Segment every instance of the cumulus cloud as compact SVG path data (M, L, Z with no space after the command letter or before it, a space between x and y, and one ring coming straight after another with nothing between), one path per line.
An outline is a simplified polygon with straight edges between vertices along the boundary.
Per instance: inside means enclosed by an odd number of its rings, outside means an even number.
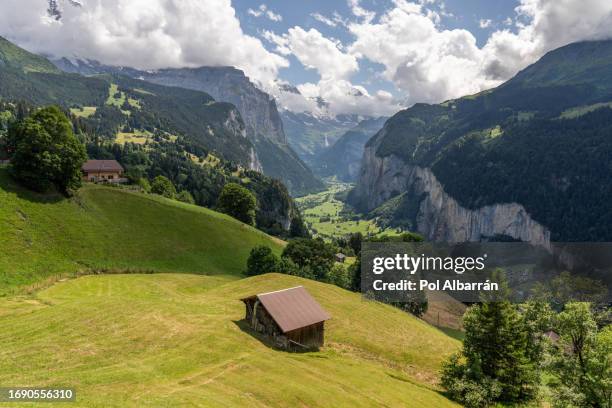
M388 92L378 92L372 95L362 86L352 84L348 79L360 69L355 55L344 52L339 41L328 38L316 29L312 28L307 31L298 26L289 29L285 34L280 35L267 31L263 33L264 38L276 45L276 51L284 55L294 55L305 68L316 70L321 79L316 83L306 83L298 85L299 94L291 93L281 93L277 95L282 105L287 108L298 111L308 110L313 112L337 114L342 113L355 113L373 115L389 114L400 109ZM315 102L323 100L327 103L323 107Z
M256 17L266 16L269 20L277 22L282 21L282 17L280 14L276 13L269 9L268 8L266 4L262 4L257 8L259 9L255 10L250 8L247 11L248 14L253 16Z
M463 29L444 29L441 19L453 17L439 0L392 0L388 9L369 10L360 0L347 0L349 16L312 14L312 18L330 27L347 30L351 37L344 44L315 30L295 26L282 33L263 31L260 35L273 46L268 51L260 40L243 32L230 0L3 0L0 4L0 34L32 51L61 56L75 56L96 59L108 64L152 68L210 65L231 65L242 69L267 91L278 90L288 105L298 110L319 110L322 97L333 113L389 114L400 108L396 99L387 92L368 90L353 81L361 66L377 67L370 77L379 76L395 85L394 93L407 105L417 102L435 102L481 91L499 84L550 50L572 42L612 37L612 0L520 0L514 14L496 24L486 18L478 22L480 26L492 30L483 47L478 45L473 34ZM320 80L298 85L298 92L280 92L279 69L289 66L289 58L295 58L305 67L318 73ZM283 18L262 3L258 7L247 10L250 15L278 22ZM365 59L375 64L364 64Z
M476 92L483 88L496 84L481 75L482 51L477 47L475 38L468 30L440 30L435 20L420 4L396 1L396 6L382 15L377 23L354 23L349 25L350 30L356 39L349 49L354 54L385 65L385 77L397 85L406 95L408 103L439 101L448 98Z
M358 66L357 59L352 55L344 53L340 48L339 42L330 39L324 36L317 30L313 28L307 31L298 26L289 29L287 33L280 36L270 32L265 32L263 37L276 44L278 52L285 54L289 52L295 56L301 63L305 67L309 69L315 69L323 79L340 79L345 78L358 70Z
M350 113L372 116L390 115L402 109L390 93L380 90L371 95L363 86L353 84L347 80L340 80L330 79L328 80L322 80L316 84L307 84L310 89L310 93L305 89L306 85L298 87L301 92L318 96L328 103L331 114Z
M493 32L483 47L478 47L474 35L468 31L460 29L447 30L440 27L438 18L426 6L426 2L414 3L403 0L395 0L392 8L383 13L377 21L359 21L349 24L349 29L356 39L348 48L349 53L385 65L384 77L398 86L407 96L406 103L423 102L435 102L481 91L499 84L550 50L575 41L592 39L609 38L612 34L612 2L604 0L522 0L516 10L516 17L518 21L516 33L507 28ZM491 25L491 21L483 20L480 25L485 28Z
M275 93L275 97L279 100L284 108L297 112L311 112L321 116L343 114L358 114L366 116L379 116L393 114L402 108L390 93L380 90L371 95L363 86L353 85L350 81L329 79L313 83L308 82L298 85L295 91L291 92L283 91L282 86L279 92Z
M244 33L229 0L107 0L82 0L80 7L71 6L70 0L57 2L62 15L60 20L49 19L45 3L37 0L3 0L0 5L0 33L31 51L59 56L74 56L96 59L108 64L133 66L139 68L183 67L230 65L243 69L253 80L265 85L275 80L280 68L288 66L288 61L281 56L266 50L260 40Z
M576 41L606 39L612 37L612 2L605 0L522 0L516 11L519 22L517 22L518 32L512 32L507 29L497 31L492 33L483 49L484 56L484 74L503 81L547 52L551 50Z

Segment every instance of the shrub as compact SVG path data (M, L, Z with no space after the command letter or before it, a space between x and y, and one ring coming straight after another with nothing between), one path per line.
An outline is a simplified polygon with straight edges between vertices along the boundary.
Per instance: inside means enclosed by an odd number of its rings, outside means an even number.
M448 394L451 399L462 402L466 408L484 408L490 406L497 400L501 393L501 386L497 381L483 375L478 367L469 367L466 362L462 360L459 353L455 353L443 364L442 373L442 386L446 388Z
M349 271L344 266L339 264L335 264L328 272L326 276L326 282L330 283L345 289L350 289L351 285L351 278L349 275Z
M141 188L143 192L148 193L152 192L151 191L151 185L147 179L145 178L141 178L139 179L138 180L137 185Z
M185 190L181 190L176 197L177 200L186 203L191 204L195 204L195 200L189 191Z
M294 263L291 259L283 258L281 257L278 267L280 273L281 273L294 276L303 276L302 272L299 266Z
M257 246L252 249L247 260L247 265L246 276L253 276L273 272L279 272L279 259L268 246Z
M334 264L335 260L335 248L333 245L326 243L321 239L316 239L298 238L290 241L283 251L282 257L290 259L302 269L307 268L314 278L321 281L325 280L327 274Z
M163 176L159 175L153 181L151 188L151 192L162 196L167 198L174 199L176 196L176 190L174 186L171 181L167 178Z

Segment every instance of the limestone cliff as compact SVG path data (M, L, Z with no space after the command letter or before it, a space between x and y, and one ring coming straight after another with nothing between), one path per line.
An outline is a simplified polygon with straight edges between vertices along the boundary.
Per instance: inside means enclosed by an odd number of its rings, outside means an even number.
M231 103L237 107L245 123L247 133L250 138L261 136L266 137L278 143L287 143L282 123L277 109L275 100L266 93L255 87L242 71L232 67L201 67L193 69L169 69L143 73L143 79L166 86L175 86L203 91L209 94L216 100Z
M366 211L371 211L395 198L397 202L393 212L402 207L404 212L403 217L411 224L411 228L421 234L428 240L450 242L478 241L503 236L548 247L550 243L550 231L544 226L533 220L522 205L515 203L501 203L474 209L465 208L445 192L443 187L430 169L408 164L392 154L383 158L376 156L374 146L368 146L365 151L362 162L362 169L358 185L352 195L352 200Z

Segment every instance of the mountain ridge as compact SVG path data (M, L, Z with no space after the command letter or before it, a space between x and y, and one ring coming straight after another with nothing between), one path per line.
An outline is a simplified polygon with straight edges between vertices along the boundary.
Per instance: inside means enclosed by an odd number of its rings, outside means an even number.
M346 182L354 182L358 178L360 167L360 162L363 155L365 146L368 140L380 130L388 118L386 117L380 117L378 118L364 119L356 126L345 133L331 146L322 152L316 159L315 171L323 177L330 177L335 176L340 180Z
M128 67L120 67L105 65L96 61L61 58L52 61L58 68L66 72L93 75L104 73L118 74L164 86L171 86L200 91L208 93L216 100L233 104L238 109L245 124L247 138L253 143L257 157L252 158L265 174L283 181L294 195L300 195L319 190L324 186L314 175L310 169L292 150L288 144L281 119L274 98L256 87L242 71L233 67L172 68L153 70L140 70ZM262 151L268 147L272 151ZM273 142L272 146L266 141Z
M384 126L366 145L359 182L350 196L351 202L362 210L371 212L386 202L390 204L376 213L384 213L391 224L427 231L441 219L442 213L424 211L431 194L416 196L408 174L416 167L427 169L433 173L447 194L467 210L479 211L482 207L505 203L514 203L524 206L525 214L550 231L550 239L556 241L599 241L612 240L612 220L605 203L612 193L606 179L612 178L612 167L608 159L612 156L612 141L605 135L612 127L612 83L606 80L612 76L612 40L571 44L550 52L507 82L494 89L435 105L418 104L391 117ZM475 222L483 225L483 236L473 235L472 240L485 239L484 231L489 229L491 221L478 216ZM380 172L387 157L395 157L393 169ZM456 218L457 225L450 225L453 229L469 228ZM430 234L431 239L443 239L443 234ZM582 59L570 58L566 55L581 55ZM510 238L522 239L510 233Z
M61 72L40 72L23 69L23 64L0 65L0 97L3 103L0 119L0 134L9 122L18 116L19 106L27 105L27 109L54 104L61 106L70 117L76 132L84 138L91 158L119 160L124 166L128 175L134 180L147 176L151 179L160 174L170 178L179 189L188 189L200 206L214 206L223 184L230 181L242 183L256 195L260 204L257 215L259 226L272 233L283 235L288 233L294 221L299 223L299 212L283 184L260 173L248 171L259 168L253 143L247 138L245 125L236 107L228 102L217 102L206 92L160 85L118 74L105 74L89 77ZM43 66L49 62L44 58L21 50L18 54L21 60ZM0 44L0 50L5 56L8 49L13 56L18 46L5 42ZM265 195L281 198L273 204Z

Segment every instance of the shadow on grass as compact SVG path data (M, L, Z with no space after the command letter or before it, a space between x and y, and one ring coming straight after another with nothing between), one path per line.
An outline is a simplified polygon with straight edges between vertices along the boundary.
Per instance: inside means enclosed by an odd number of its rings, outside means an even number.
M465 332L455 329L447 327L437 326L433 326L435 327L439 330L443 332L447 335L457 340L462 341L465 339Z
M42 193L37 193L22 186L10 176L9 172L7 167L0 167L0 189L10 193L16 194L21 199L37 203L56 203L66 199L62 194L56 192Z
M259 342L268 347L277 350L283 350L277 347L276 347L272 339L268 336L262 334L252 329L250 325L243 318L242 320L233 320L232 322L243 332L258 340Z
M253 330L246 320L242 319L243 320L234 320L233 322L240 330L254 338L267 347L279 351L304 354L305 353L310 353L320 351L317 349L312 348L310 349L298 349L294 348L286 349L275 344L274 339L266 335Z

